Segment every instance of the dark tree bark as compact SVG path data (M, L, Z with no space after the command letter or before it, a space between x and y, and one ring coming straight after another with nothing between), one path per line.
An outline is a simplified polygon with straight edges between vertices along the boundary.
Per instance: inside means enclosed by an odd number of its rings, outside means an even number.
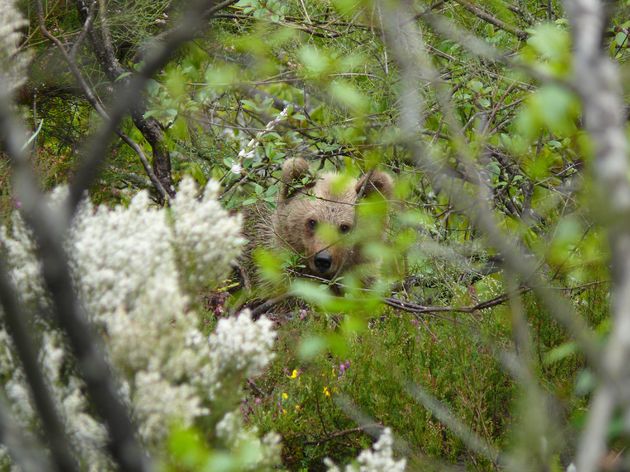
M131 116L135 125L152 148L153 160L152 164L154 173L167 193L171 197L175 196L175 191L172 179L170 154L164 141L164 132L159 122L153 118L145 118L146 106L143 101L133 109ZM88 37L98 62L109 81L113 83L123 75L132 72L122 66L116 56L109 32L103 21L96 21L88 31ZM77 8L81 19L84 23L89 15L90 7L89 0L77 0ZM129 81L126 77L122 81Z

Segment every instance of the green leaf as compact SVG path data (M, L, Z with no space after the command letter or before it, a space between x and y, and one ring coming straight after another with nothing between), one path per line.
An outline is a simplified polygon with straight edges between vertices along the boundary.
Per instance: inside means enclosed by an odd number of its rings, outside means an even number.
M359 0L332 0L332 4L339 13L348 18L352 17L363 4L363 2Z
M570 52L570 37L568 31L562 29L555 25L548 23L543 23L530 30L530 35L527 41L528 45L544 58L559 61L564 59Z
M330 68L330 59L318 48L309 45L304 47L299 50L298 55L299 59L310 73L316 76L321 76Z
M369 103L368 98L361 93L352 85L346 81L336 80L330 84L329 91L333 98L356 113L363 113L367 110Z
M302 280L297 280L292 283L290 291L291 294L302 298L308 302L319 305L323 305L332 302L333 298L329 291L327 286L316 284Z
M575 355L579 352L576 342L568 342L560 345L552 349L548 352L546 354L543 361L545 365L553 364L565 359L571 357Z
M327 347L327 343L326 339L319 336L308 336L300 342L298 350L299 355L301 359L306 361L310 360L314 358L324 351L325 351Z

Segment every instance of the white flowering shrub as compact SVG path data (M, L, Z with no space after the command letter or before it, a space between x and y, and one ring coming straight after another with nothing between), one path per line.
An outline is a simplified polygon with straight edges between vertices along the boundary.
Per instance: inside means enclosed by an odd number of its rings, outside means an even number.
M218 284L229 272L231 263L239 254L244 243L240 235L241 217L228 214L217 201L218 184L210 183L200 199L193 180L184 179L170 209L153 207L145 191L136 195L128 207L94 207L88 200L82 204L68 234L66 243L77 291L89 316L103 336L109 360L121 376L120 394L130 406L145 446L158 457L173 426L184 427L217 423L211 436L216 437L220 448L237 453L246 444L259 452L250 455L243 469L262 470L279 462L279 439L273 434L259 440L255 431L247 430L233 409L242 396L241 385L246 377L260 374L273 357L272 348L275 337L271 322L265 318L253 321L247 310L234 318L220 320L209 338L201 334L199 317L191 307L193 294ZM63 346L62 336L51 328L44 317L37 321L42 333L42 365L54 392L69 433L88 470L106 470L111 466L102 451L106 438L104 427L92 416L79 378L67 370L72 363ZM44 308L48 305L40 274L40 265L33 253L33 243L20 217L16 212L10 229L2 228L0 243L10 266L10 275L24 302ZM36 428L36 418L30 404L26 385L11 350L7 333L0 328L0 372L15 415L24 426ZM65 194L58 189L51 198L51 212ZM217 395L228 395L229 411L215 410L216 404L226 405L225 398Z
M20 51L19 47L22 37L20 29L29 24L16 6L15 0L0 0L0 94L9 94L25 82L26 78L25 71L28 65L31 56L28 52Z
M393 440L390 428L385 428L382 433L378 441L369 449L363 450L356 459L357 464L350 464L345 467L344 472L404 472L406 465L406 459L395 460L393 456ZM341 469L329 459L324 459L329 472L341 472Z

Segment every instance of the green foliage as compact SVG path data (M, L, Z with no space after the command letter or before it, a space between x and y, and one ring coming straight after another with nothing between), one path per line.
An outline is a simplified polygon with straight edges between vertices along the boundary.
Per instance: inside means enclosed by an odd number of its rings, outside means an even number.
M345 463L371 442L366 434L353 431L360 413L393 429L408 445L406 452L413 464L429 469L437 463L464 463L472 470L494 470L490 461L469 451L463 441L409 394L409 384L422 385L483 439L504 448L515 447L528 396L501 363L502 353L514 351L511 314L506 305L467 314L442 313L422 316L383 307L387 295L422 306L469 307L504 294L508 288L498 266L499 256L466 213L472 208L456 208L442 186L433 186L399 139L400 76L391 55L383 43L380 4L359 0L310 1L241 0L212 20L212 32L183 47L148 87L146 117L156 118L163 127L176 181L188 173L201 184L212 178L222 182L222 204L234 211L273 210L280 190L280 167L287 158L303 156L319 169L342 172L340 182L378 168L396 177L395 196L388 206L378 199L357 208L367 230L349 234L340 244L359 244L373 263L326 284L292 275L304 267L304 260L292 252L262 246L251 252L260 275L253 294L242 293L237 303L287 296L297 297L307 304L287 301L275 310L280 332L279 354L271 371L258 380L245 407L250 423L283 434L285 466L293 470L317 470L326 456ZM418 78L427 111L421 130L427 148L456 179L454 184L475 194L482 189L503 236L513 238L534 257L541 270L603 338L606 334L608 249L600 218L607 203L591 197L591 143L581 130L580 102L568 84L572 71L570 31L557 2L495 2L470 2L497 20L492 24L455 2L436 6L435 13L500 49L509 62L493 62L474 55L448 35L441 34L420 13L436 2L413 3L429 54L452 103L452 117L440 106L437 93ZM594 381L573 341L549 318L537 300L527 294L523 306L533 340L533 368L543 390L561 401L570 426L577 428ZM49 98L39 101L36 112L26 111L32 123L45 119L36 143L39 168L46 188L63 181L72 170L81 141L99 120L81 98ZM138 2L113 1L107 12L122 63L136 68L146 39L166 28L162 21L178 13L170 2ZM97 201L125 202L136 189L150 186L134 153L116 141L95 192ZM172 470L239 470L242 464L232 463L205 445L202 431L175 430L171 440ZM615 13L605 41L611 56L627 69L629 21ZM48 13L60 30L79 31L77 16L57 4ZM129 120L122 128L151 156L151 147ZM478 188L465 175L465 162L475 166L483 183ZM526 40L496 25L501 22L527 33ZM557 468L562 446L555 446L548 468ZM330 227L317 234L332 243L339 236ZM3 184L2 213L14 205ZM90 70L90 78L98 84L103 72Z

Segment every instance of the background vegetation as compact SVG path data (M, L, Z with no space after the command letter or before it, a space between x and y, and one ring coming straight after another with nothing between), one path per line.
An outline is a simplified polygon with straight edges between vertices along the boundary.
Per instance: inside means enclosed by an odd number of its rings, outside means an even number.
M379 167L396 179L386 243L371 242L370 250L383 255L382 274L369 292L351 288L342 297L276 269L291 265L269 251L257 257L262 271L273 279L274 293L245 293L236 274L216 291L200 294L207 331L246 305L274 320L278 331L275 360L264 375L247 380L248 394L240 408L249 425L281 434L283 466L290 470L325 470L324 457L347 464L387 426L394 430L396 455L407 457L408 470L564 470L575 459L591 396L603 377L585 348L581 331L560 317L552 299L564 300L599 348L611 334L611 253L608 242L616 218L613 189L593 177L598 146L584 130L584 99L567 12L558 1L440 1L378 2L355 0L242 0L223 4L196 39L185 44L148 84L145 101L123 123L90 193L95 203L126 204L141 189L149 189L156 205L165 205L183 176L190 175L202 186L212 179L221 182L220 202L229 210L240 213L263 203L273 208L279 188L279 169L286 158L302 156L316 167L355 176ZM96 128L121 88L145 62L150 41L167 35L184 7L174 0L73 2L51 0L39 5L23 2L30 21L22 47L34 54L27 79L16 95L20 114L34 134L34 164L43 186L49 190L73 177L88 135ZM628 107L629 1L607 3L609 22L600 33L607 57L615 63L624 88L613 107ZM628 441L624 402L605 429L610 452L598 458L597 468L616 471ZM185 470L186 454L206 454L205 449L186 436L190 431L172 433L173 470ZM1 212L6 216L17 206L9 183L12 172L8 163L0 163ZM409 76L422 99L421 122L409 117ZM508 248L515 247L526 256L519 271ZM491 215L496 235L484 228L484 215Z

